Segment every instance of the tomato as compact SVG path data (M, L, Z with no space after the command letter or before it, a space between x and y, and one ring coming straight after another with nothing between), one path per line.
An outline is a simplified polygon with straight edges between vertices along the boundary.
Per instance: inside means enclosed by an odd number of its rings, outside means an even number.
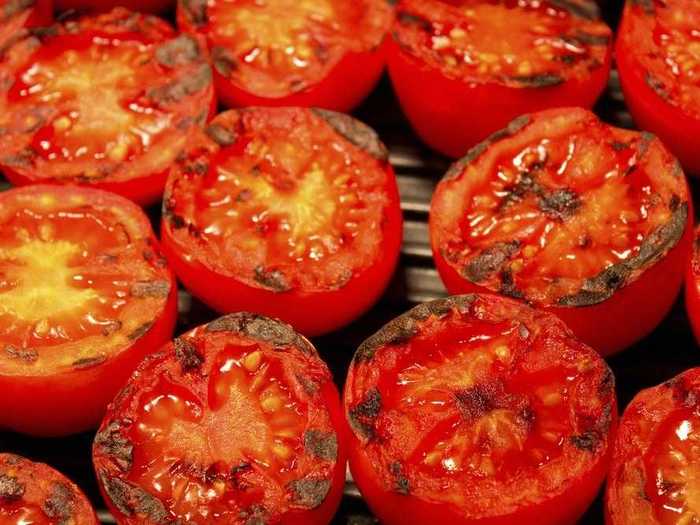
M695 232L695 241L693 247L693 254L689 261L686 272L685 291L686 308L691 327L697 340L700 341L700 227Z
M423 304L394 320L360 346L351 365L344 392L346 416L352 431L349 452L351 472L363 495L381 522L387 525L404 524L498 525L522 523L544 525L574 524L594 498L605 476L616 415L613 373L595 351L576 340L560 319L512 300L488 294L458 296Z
M162 235L164 251L183 284L206 304L221 312L254 311L285 320L306 335L320 335L347 324L369 309L384 291L396 265L402 238L402 219L396 182L385 148L373 131L351 117L323 110L292 108L256 108L225 112L217 117L179 160L169 177L163 207Z
M319 107L346 112L359 105L377 83L385 64L385 36L392 22L393 11L387 0L283 0L269 1L247 0L178 0L178 24L183 31L200 33L206 37L213 56L215 82L219 99L229 107L258 106L292 106Z
M0 56L4 55L6 48L11 44L13 40L23 38L27 33L27 29L51 23L52 17L52 4L51 0L0 0Z
M451 168L434 193L430 217L431 243L437 268L450 293L462 293L487 290L520 299L546 309L561 317L578 337L604 355L624 349L651 332L667 313L679 292L692 244L692 202L681 167L659 140L648 134L614 128L603 123L593 114L583 109L563 108L522 117L474 148Z
M591 107L606 85L611 63L611 31L598 17L598 7L590 0L555 1L537 0L508 1L402 0L398 5L388 62L390 75L403 110L417 133L429 146L450 157L460 157L472 146L519 115L548 108L567 106Z
M0 453L0 525L99 525L98 520L87 498L74 483L48 465L37 463L15 455Z
M606 494L606 523L610 525L690 525L700 520L700 508L697 497L700 483L697 472L700 456L700 368L693 368L660 385L643 390L630 403L621 419L612 457Z
M700 147L700 56L700 6L692 0L670 0L662 2L651 0L627 1L620 27L616 47L616 60L625 101L635 121L639 126L656 134L680 160L686 169L694 175L700 175L700 157L697 153Z
M0 393L0 427L40 436L64 435L97 427L108 404L144 356L169 340L173 332L176 314L176 288L173 276L162 256L147 218L135 204L118 196L92 189L38 185L0 193Z
M64 11L69 10L92 11L107 11L119 6L135 11L155 13L163 13L173 8L176 0L55 0L57 9Z
M16 42L7 52L7 60L0 65L0 84L11 87L0 92L0 167L15 185L45 182L84 185L116 192L143 205L160 200L169 167L180 153L194 131L203 125L213 104L213 89L206 51L198 38L190 35L177 35L167 23L154 17L117 9L107 14L81 18Z
M246 525L264 523L323 525L329 523L340 501L344 485L346 461L346 441L338 393L328 369L311 344L288 325L255 314L239 313L223 317L187 333L144 362L111 406L95 440L93 452L94 466L107 503L121 525L150 525L185 522L194 525Z

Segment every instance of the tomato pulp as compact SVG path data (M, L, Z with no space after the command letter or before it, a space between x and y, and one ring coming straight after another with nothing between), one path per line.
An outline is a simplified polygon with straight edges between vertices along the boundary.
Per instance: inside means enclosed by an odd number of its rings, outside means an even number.
M198 38L190 35L177 35L167 23L159 19L118 8L106 14L79 18L15 42L6 52L6 60L0 63L0 81L10 88L0 92L0 168L14 184L48 183L77 184L113 191L142 204L150 204L160 199L169 167L180 153L194 131L204 125L214 102L214 93L206 50Z
M450 157L461 157L471 147L521 114L555 107L572 106L591 107L606 85L611 63L611 31L598 17L598 9L593 1L552 2L536 0L511 1L459 0L401 0L396 7L397 12L389 54L389 71L402 108L417 133L429 146Z
M450 293L488 290L530 302L560 316L579 338L605 355L624 349L653 330L669 310L679 291L692 244L692 206L686 181L677 161L653 135L609 127L585 109L570 108L550 110L519 118L468 153L450 169L433 196L430 220L431 242L437 267Z
M360 346L351 365L345 389L345 412L352 431L350 446L350 469L363 495L378 518L386 525L447 523L455 525L530 523L545 525L575 523L594 498L604 478L616 413L613 374L595 351L576 340L562 322L554 316L509 299L487 294L458 296L420 305L382 328Z
M0 525L99 525L98 520L88 500L78 487L58 472L47 465L32 462L24 458L10 454L0 454Z
M203 302L221 312L254 311L287 321L307 336L329 332L354 320L372 306L384 290L396 265L401 244L402 226L399 198L395 179L386 150L372 130L348 116L327 111L296 108L253 108L219 114L179 160L168 180L163 208L162 234L164 250L182 283Z
M95 440L93 458L102 493L121 525L148 525L181 522L197 525L249 525L253 523L282 523L288 525L328 525L343 495L346 461L346 442L338 393L329 371L311 344L288 325L252 314L239 313L226 316L179 337L161 353L146 360L113 403Z
M700 176L700 80L700 5L690 0L673 0L662 2L647 0L627 2L618 34L616 46L616 59L625 101L635 121L640 127L657 135L679 159L689 173Z
M393 9L386 0L214 0L207 2L195 0L178 0L178 25L185 31L202 34L206 37L212 54L217 92L220 100L230 108L261 105L319 107L346 112L358 105L371 91L382 73L385 63L385 36L392 22Z
M97 427L107 405L143 357L171 338L176 316L176 288L173 276L162 256L147 218L135 204L118 196L93 189L38 185L0 193L0 391L0 426L21 432L43 436L65 435Z

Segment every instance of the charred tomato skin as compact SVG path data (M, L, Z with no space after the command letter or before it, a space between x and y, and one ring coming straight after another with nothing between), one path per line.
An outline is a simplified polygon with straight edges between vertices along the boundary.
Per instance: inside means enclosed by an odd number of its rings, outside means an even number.
M617 422L617 410L612 373L593 350L576 341L566 326L554 316L531 308L519 302L489 294L468 294L422 304L392 321L360 346L350 367L344 394L346 420L350 433L349 464L354 478L370 507L383 523L417 525L433 523L448 523L458 525L504 525L516 523L566 524L575 523L594 500L605 477L612 445L612 438ZM431 486L425 479L416 479L404 474L398 475L394 486L388 486L380 471L385 467L367 449L373 444L382 447L405 428L398 422L381 424L385 398L394 399L389 391L382 391L384 367L391 369L394 363L402 361L397 352L424 334L424 327L450 317L494 320L498 319L521 324L521 334L539 333L536 337L553 338L559 344L568 339L580 357L597 362L600 382L598 390L600 401L600 428L595 432L597 444L580 442L575 449L593 451L595 456L585 460L585 468L578 464L575 473L551 494L541 494L539 487L527 502L500 504L489 497L490 511L478 514L471 499L481 499L480 488L459 486L460 481L441 486L446 493L465 493L469 495L459 504L412 492ZM488 400L477 395L477 411L493 409ZM437 350L443 344L432 339L429 344ZM416 461L414 452L403 465ZM450 371L460 372L451 362ZM377 381L379 386L365 391ZM440 337L434 334L426 337Z
M135 296L158 296L162 306L149 314L151 318L127 337L124 345L113 349L109 355L93 347L93 357L74 359L71 365L41 368L41 351L25 350L0 342L1 350L26 368L0 373L0 387L6 394L0 398L0 427L30 435L44 437L64 436L93 429L99 424L109 403L144 357L172 338L177 316L177 288L174 276L162 254L148 219L138 206L120 196L94 189L58 186L35 185L29 187L13 189L0 194L1 206L7 206L13 195L35 196L37 202L46 193L65 203L78 196L93 210L110 207L118 208L133 219L136 230L131 230L133 234L141 236L138 240L145 263L154 269L154 287L149 287L147 283L131 293ZM112 334L105 332L105 349Z
M371 254L371 262L360 269L354 269L351 277L339 285L310 289L302 287L280 288L273 278L271 283L257 277L252 279L233 267L221 269L196 245L201 242L189 217L179 217L174 210L175 186L188 170L188 159L173 169L169 178L163 203L163 220L161 224L161 236L164 252L180 280L194 295L219 312L254 311L288 322L307 337L326 333L348 324L360 316L376 302L387 287L397 265L402 239L402 218L397 183L385 148L371 129L351 117L326 110L295 108L246 108L239 110L230 110L217 116L205 131L209 136L205 138L206 148L211 152L226 150L219 142L226 143L226 137L217 137L218 132L229 130L232 119L249 114L275 118L286 115L310 115L312 121L319 117L329 123L335 136L369 160L366 169L383 171L384 181L380 191L386 200L381 221L371 227L381 230L381 251ZM192 151L200 151L197 145Z
M47 26L53 21L53 5L52 0L35 0L31 2L20 2L16 0L4 0L0 2L0 52L4 53L5 48L9 45L13 39L22 38L24 32L28 29L36 27Z
M615 58L625 102L636 124L642 129L650 131L659 137L681 162L688 174L696 176L700 175L700 159L697 153L700 143L696 137L700 137L700 108L694 107L694 114L683 108L675 101L671 100L665 91L668 87L655 76L655 72L640 64L639 55L650 47L657 47L650 31L640 31L635 29L642 21L655 19L655 2L650 2L630 0L626 1L615 46Z
M605 299L586 300L569 304L545 303L534 301L527 297L513 296L556 315L565 322L578 338L598 351L604 357L623 350L650 333L669 312L680 291L692 249L693 235L693 204L687 182L677 161L671 157L657 138L650 134L642 135L642 140L649 145L648 149L659 148L670 160L667 167L678 179L680 187L687 200L682 203L685 209L675 211L665 228L668 234L660 251L643 264L636 275L622 276L622 283L615 281ZM513 293L502 289L493 289L471 280L465 273L448 260L445 250L441 248L436 203L444 189L439 187L474 162L493 145L507 139L538 119L553 119L565 114L568 110L553 109L530 115L524 115L473 148L450 169L435 193L431 207L430 230L434 261L440 276L450 293L454 294L475 293L501 293L509 296ZM571 109L571 114L578 112L583 116L589 113L579 109ZM635 323L621 322L634 316Z
M236 108L254 106L292 107L317 107L346 113L351 111L361 104L378 83L386 64L389 37L384 37L375 45L363 51L345 50L335 65L321 78L283 95L268 96L251 91L231 77L231 70L235 68L235 63L224 54L218 58L214 47L212 47L214 78L218 100L228 108ZM208 17L206 3L189 0L177 0L177 21L181 30L193 33L206 32Z
M254 523L279 523L287 525L327 525L332 519L342 499L347 461L347 435L338 390L326 365L310 342L285 323L255 314L242 312L228 315L191 330L143 361L124 388L111 404L93 443L93 462L103 497L120 524L154 525L178 521L176 511L132 478L144 466L137 466L141 445L133 438L142 399L156 383L165 379L180 392L187 388L193 397L211 396L213 392L210 377L223 370L221 357L234 349L254 349L251 354L263 354L254 360L254 366L262 369L278 355L283 367L290 366L281 376L292 392L302 392L302 406L310 414L312 404L315 416L307 415L303 436L298 436L304 451L297 451L288 467L293 476L299 468L301 454L311 455L312 462L333 461L332 467L322 483L316 483L313 475L281 486L292 492L292 499L273 500L276 506L253 503L249 491L267 490L261 483L259 487L235 476L249 469L254 452L241 451L240 465L226 465L230 474L215 479L227 483L227 500L218 502L228 508L208 508L209 516L223 521L208 521L230 525ZM239 421L219 421L219 428L204 428L210 438L219 431L226 437L226 426L239 424ZM237 365L251 370L250 352ZM213 455L211 469L227 462ZM233 442L243 448L255 450L254 443ZM208 338L221 340L217 347L204 342ZM248 433L248 439L265 440L260 435ZM231 514L229 507L235 499L238 510ZM274 458L256 456L259 460L274 463ZM255 417L248 414L239 414L241 418ZM205 413L212 407L205 402ZM165 485L170 480L159 477ZM190 461L183 457L181 463Z
M171 9L175 4L175 0L99 0L95 1L91 0L55 0L56 8L61 11L75 10L84 11L107 11L120 6L135 11L154 13L164 13Z
M696 227L693 248L693 254L687 266L685 281L685 296L686 308L691 327L695 336L696 340L700 341L700 246L699 242L700 234L700 229Z
M543 86L519 85L509 85L488 77L460 78L446 75L442 70L405 49L394 30L394 36L389 40L388 61L388 71L401 106L414 130L424 143L433 149L451 158L460 158L473 146L504 126L519 115L556 107L578 106L586 108L592 107L607 84L612 61L612 47L609 43L603 62L590 70L586 78L570 78L555 82L543 81ZM398 15L395 24L399 23L403 1L396 6ZM587 0L583 0L582 4L592 4ZM512 16L518 16L515 9Z
M57 524L72 523L76 525L98 525L99 523L94 510L81 490L66 477L48 465L34 462L14 454L0 453L0 519L9 524L36 523Z

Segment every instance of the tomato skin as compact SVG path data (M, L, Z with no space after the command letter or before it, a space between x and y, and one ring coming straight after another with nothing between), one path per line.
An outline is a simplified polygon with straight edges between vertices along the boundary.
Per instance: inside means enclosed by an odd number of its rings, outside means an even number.
M388 61L388 71L403 111L417 134L431 148L449 157L458 158L465 154L468 149L506 125L519 115L556 107L579 106L585 108L592 107L607 84L612 60L612 52L609 46L603 64L591 72L590 77L583 81L569 79L559 85L538 88L510 87L490 82L471 82L447 77L438 69L405 52L393 37L389 42Z
M694 233L694 240L692 250L693 254L686 267L685 278L685 301L687 314L696 340L700 341L700 264L699 259L700 255L698 247L698 237L700 234L700 229L696 229Z
M174 7L174 0L100 0L96 1L88 0L56 0L56 10L65 11L73 9L83 11L107 11L115 7L120 6L125 7L130 10L153 13L163 13Z

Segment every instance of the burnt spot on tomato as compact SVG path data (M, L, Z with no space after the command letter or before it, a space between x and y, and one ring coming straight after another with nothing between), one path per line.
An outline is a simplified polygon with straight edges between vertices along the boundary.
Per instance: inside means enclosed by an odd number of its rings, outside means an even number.
M268 517L269 513L265 507L258 504L259 505L254 505L240 513L240 518L243 520L245 525L268 525Z
M418 26L425 31L428 31L432 29L432 23L425 18L409 12L403 11L399 11L396 16L398 22L403 25L413 25Z
M611 38L610 35L602 35L584 32L585 31L577 31L573 37L569 37L574 41L588 45L593 46L607 46L610 42Z
M547 193L540 197L538 202L541 210L546 214L551 217L562 221L574 215L580 207L582 203L579 195L571 189L565 188Z
M596 452L601 444L602 437L597 433L590 430L579 435L572 436L570 440L573 445L580 450L588 452Z
M382 406L381 394L376 387L367 392L362 402L349 410L349 418L352 428L366 439L372 439L375 434L375 421L381 412Z
M158 87L149 89L146 94L149 99L156 104L163 105L168 105L176 103L201 91L211 83L212 79L211 67L207 64L202 64L198 69L191 74L187 75Z
M302 479L293 481L289 483L288 488L291 494L292 503L299 506L310 509L318 508L325 500L331 488L331 483L329 479L311 476Z
M103 354L93 356L85 357L77 360L72 363L72 368L76 370L85 370L93 368L105 363L108 359L107 355Z
M600 11L596 2L589 0L550 0L551 4L565 10L571 14L577 17L589 20L597 20L600 16Z
M647 86L651 89L660 97L665 100L669 100L670 96L669 92L664 82L653 75L648 71L645 76L645 81Z
M137 281L133 283L130 289L130 292L133 297L140 298L166 298L170 295L171 286L169 281L160 280L158 281Z
M2 8L2 19L8 19L16 14L28 9L36 4L36 0L10 0L5 2Z
M194 25L198 26L202 26L206 25L208 21L207 10L207 0L179 0L184 8L187 15Z
M654 0L629 0L631 4L639 7L645 14L649 15L653 15L655 12L655 7Z
M304 447L307 453L311 454L317 458L329 461L336 461L338 454L338 443L336 434L333 432L325 432L318 430L312 429L305 432L304 437Z
M99 475L104 491L116 508L125 516L130 517L144 518L156 525L170 525L172 521L169 516L169 513L161 502L152 495L141 488L128 482L112 476L104 470Z
M98 432L95 437L95 446L103 454L110 458L119 468L123 472L127 472L131 469L133 461L133 454L134 448L132 442L125 436L122 428L123 426L120 421L112 421L103 429Z
M208 125L205 130L207 135L215 142L222 147L227 147L233 145L237 140L237 136L235 132L231 127L216 123Z
M477 283L486 279L495 273L499 272L503 267L520 249L520 241L509 241L496 243L483 250L471 260L463 270L464 275L471 281Z
M254 278L256 282L273 291L280 293L288 291L292 288L291 287L285 275L282 271L274 269L269 269L262 266L257 266L254 270Z
M15 501L20 499L24 496L26 488L25 484L20 482L16 477L0 473L0 501L9 502Z
M146 321L129 333L127 337L131 340L134 341L139 339L148 333L153 326L155 321Z
M216 71L226 78L230 77L238 68L235 58L231 54L226 48L219 46L214 46L211 51L213 64Z
M183 373L191 373L200 369L204 362L204 357L190 340L181 337L174 339L173 343L175 355L181 367Z
M49 494L42 507L45 514L50 518L57 521L60 524L69 524L74 516L76 502L74 493L66 483L55 481L51 483Z
M313 112L324 120L340 135L356 146L375 158L383 162L387 162L389 157L388 151L386 147L381 141L375 131L368 126L348 115L324 109L313 109Z
M28 147L15 154L10 155L3 157L1 163L11 167L17 167L19 168L31 166L37 155L36 151L32 147Z
M5 354L11 358L26 362L27 363L33 363L37 361L39 357L39 354L37 350L30 348L23 348L13 345L5 345L4 350Z
M523 87L530 88L542 88L556 86L561 84L566 80L560 75L549 73L544 73L528 76L517 76L511 77L512 80Z
M182 35L164 43L159 46L155 53L156 60L162 65L171 68L197 61L201 58L201 51L199 43L195 38L189 35Z
M394 480L394 490L400 494L405 495L410 494L410 482L405 473L404 466L401 461L395 461L390 463L389 468L390 473Z

